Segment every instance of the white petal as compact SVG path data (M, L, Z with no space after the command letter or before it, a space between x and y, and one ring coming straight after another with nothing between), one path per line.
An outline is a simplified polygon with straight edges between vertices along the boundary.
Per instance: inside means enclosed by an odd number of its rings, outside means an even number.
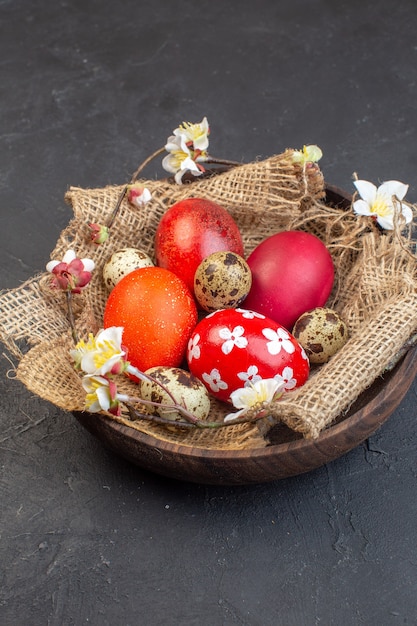
M375 200L377 191L377 189L375 185L367 181L363 180L358 180L353 182L360 195L362 199L366 202L371 206Z
M268 401L271 401L276 393L283 390L285 386L285 381L279 381L275 379L263 379L263 381L256 381L259 382L263 382Z
M53 261L49 261L46 266L46 270L49 272L52 272L54 268L58 265L59 265L60 261L52 260Z
M107 341L112 343L118 348L116 349L121 349L121 345L123 332L124 328L117 326L112 326L105 329L101 329L96 336L96 343L102 343Z
M148 203L152 198L152 195L150 191L147 187L144 187L141 196L141 202L144 204Z
M356 214L360 215L369 216L372 214L370 210L370 205L364 200L358 200L353 203L353 209Z
M170 173L174 174L176 173L178 169L175 164L176 163L175 156L174 158L171 154L167 154L162 161L162 166L164 170Z
M86 408L87 411L91 413L99 412L103 409L102 408L99 401L97 400L96 400Z
M165 150L169 152L173 151L178 150L181 144L181 139L173 135L169 137L165 146Z
M200 123L200 125L203 131L207 133L209 130L209 124L206 116L205 116Z
M230 394L230 398L234 407L237 408L244 409L250 408L256 401L257 394L253 387L243 387L238 389L237 389Z
M262 333L265 337L267 339L271 341L277 341L278 336L276 331L268 327L264 329L263 328Z
M382 195L391 201L394 195L398 200L402 200L405 196L408 190L408 185L398 181L388 181L383 183L378 189L378 193Z
M107 386L103 386L98 388L96 393L98 401L102 409L107 411L110 407L110 400Z
M88 272L92 272L94 270L95 266L95 262L91 259L87 258L84 258L80 260L82 261L84 268L84 270Z
M71 249L69 249L64 255L62 262L66 263L68 264L72 262L76 257L75 251Z
M194 173L194 175L201 175L201 171L196 164L194 160L189 157L188 157L182 161L181 168L184 170L188 170Z
M175 175L174 179L176 183L176 184L181 185L182 183L182 177L185 173L185 170L179 170Z
M97 374L96 369L97 369L94 360L95 353L89 352L85 352L82 357L81 359L80 366L83 372L84 372L89 375L92 375Z
M244 414L246 410L246 408L244 408L234 413L227 414L224 418L223 422L228 422L234 420Z
M383 216L378 216L377 218L377 222L383 229L388 230L393 230L394 227L393 222L393 213Z

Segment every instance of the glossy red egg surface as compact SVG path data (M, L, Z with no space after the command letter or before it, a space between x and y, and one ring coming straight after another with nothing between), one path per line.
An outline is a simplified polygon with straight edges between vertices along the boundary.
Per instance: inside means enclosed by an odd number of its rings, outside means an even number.
M187 351L187 360L190 371L203 382L210 393L221 400L228 401L232 392L260 379L276 378L280 381L284 381L286 391L305 384L309 374L309 362L304 350L287 330L272 320L258 313L244 309L224 309L212 313L198 323L189 340Z
M300 315L308 310L324 306L332 289L334 278L334 267L330 253L321 240L314 235L301 231L284 231L271 236L259 244L248 257L247 261L252 273L252 287L244 303L245 307L259 312L273 319L288 329L292 329L293 325Z
M189 198L178 202L168 209L161 219L155 235L155 254L157 265L173 272L184 280L189 289L193 294L194 278L195 272L201 261L214 252L230 251L242 256L244 252L241 235L236 223L227 210L211 201L200 198Z
M123 326L123 345L128 349L128 360L136 367L143 371L155 366L166 366L175 367L179 365L184 357L188 340L197 321L197 311L195 302L182 280L170 271L159 267L146 267L132 271L119 281L111 292L106 303L103 321L104 327Z

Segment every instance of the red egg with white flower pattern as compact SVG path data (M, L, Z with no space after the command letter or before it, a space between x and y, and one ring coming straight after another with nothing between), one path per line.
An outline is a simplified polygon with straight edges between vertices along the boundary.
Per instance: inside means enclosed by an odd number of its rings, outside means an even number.
M262 379L274 378L284 382L284 389L289 390L303 385L309 376L309 362L304 350L291 333L279 324L261 314L245 309L223 309L210 314L198 323L189 340L187 350L187 360L190 371L204 383L209 393L221 400L230 402L230 394L234 391Z

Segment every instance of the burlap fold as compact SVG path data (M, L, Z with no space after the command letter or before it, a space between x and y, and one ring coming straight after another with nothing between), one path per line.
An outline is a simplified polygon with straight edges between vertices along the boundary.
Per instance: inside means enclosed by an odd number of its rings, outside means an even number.
M103 265L114 251L129 246L140 248L152 256L155 230L163 213L176 201L193 196L211 199L228 209L239 226L247 254L266 237L278 231L295 228L318 235L328 247L333 257L336 273L335 285L328 304L336 309L349 325L350 339L343 349L325 365L316 369L304 387L289 393L272 407L271 416L307 437L316 437L341 413L382 373L393 356L417 328L416 262L411 253L412 246L408 234L382 233L367 219L355 216L352 211L325 205L324 200L324 179L318 167L304 169L292 162L292 150L288 151L265 160L245 165L184 185L177 185L170 181L141 181L152 193L152 201L140 209L132 206L124 199L112 228L109 241L99 247L90 242L88 223L106 223L112 213L124 186L111 186L100 189L70 188L66 196L74 211L74 217L59 238L50 258L60 260L68 248L73 248L79 257L92 257L97 265L92 280L82 294L74 297L77 329L80 337L101 328L103 310L108 295L102 277ZM47 273L35 276L19 287L0 294L0 339L18 360L17 377L34 393L68 411L83 410L84 395L79 376L74 370L69 357L71 341L64 295L50 288L50 277ZM119 420L134 428L168 441L205 448L232 449L265 446L266 442L256 425L241 425L214 430L174 430L142 420L132 421L125 410ZM231 408L213 399L211 420L221 420ZM135 395L134 383L124 380L120 384Z

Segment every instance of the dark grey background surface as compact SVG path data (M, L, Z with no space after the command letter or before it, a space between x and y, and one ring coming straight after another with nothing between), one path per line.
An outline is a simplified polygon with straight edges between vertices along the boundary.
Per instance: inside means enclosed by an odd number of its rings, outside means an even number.
M376 183L395 178L410 184L408 200L417 202L417 5L415 1L269 0L199 3L183 0L122 1L74 0L0 0L1 115L0 224L0 288L11 288L44 267L59 233L71 217L63 198L69 185L92 187L124 182L146 156L161 145L181 120L198 121L206 114L211 125L211 151L220 157L248 161L314 142L325 152L321 165L327 180L352 192L352 173ZM181 483L146 472L109 453L69 415L32 396L17 382L6 378L11 365L4 356L0 362L0 623L4 626L163 626L328 626L417 624L416 383L388 422L364 444L342 458L307 475L265 485L232 488ZM161 175L155 165L147 175Z

